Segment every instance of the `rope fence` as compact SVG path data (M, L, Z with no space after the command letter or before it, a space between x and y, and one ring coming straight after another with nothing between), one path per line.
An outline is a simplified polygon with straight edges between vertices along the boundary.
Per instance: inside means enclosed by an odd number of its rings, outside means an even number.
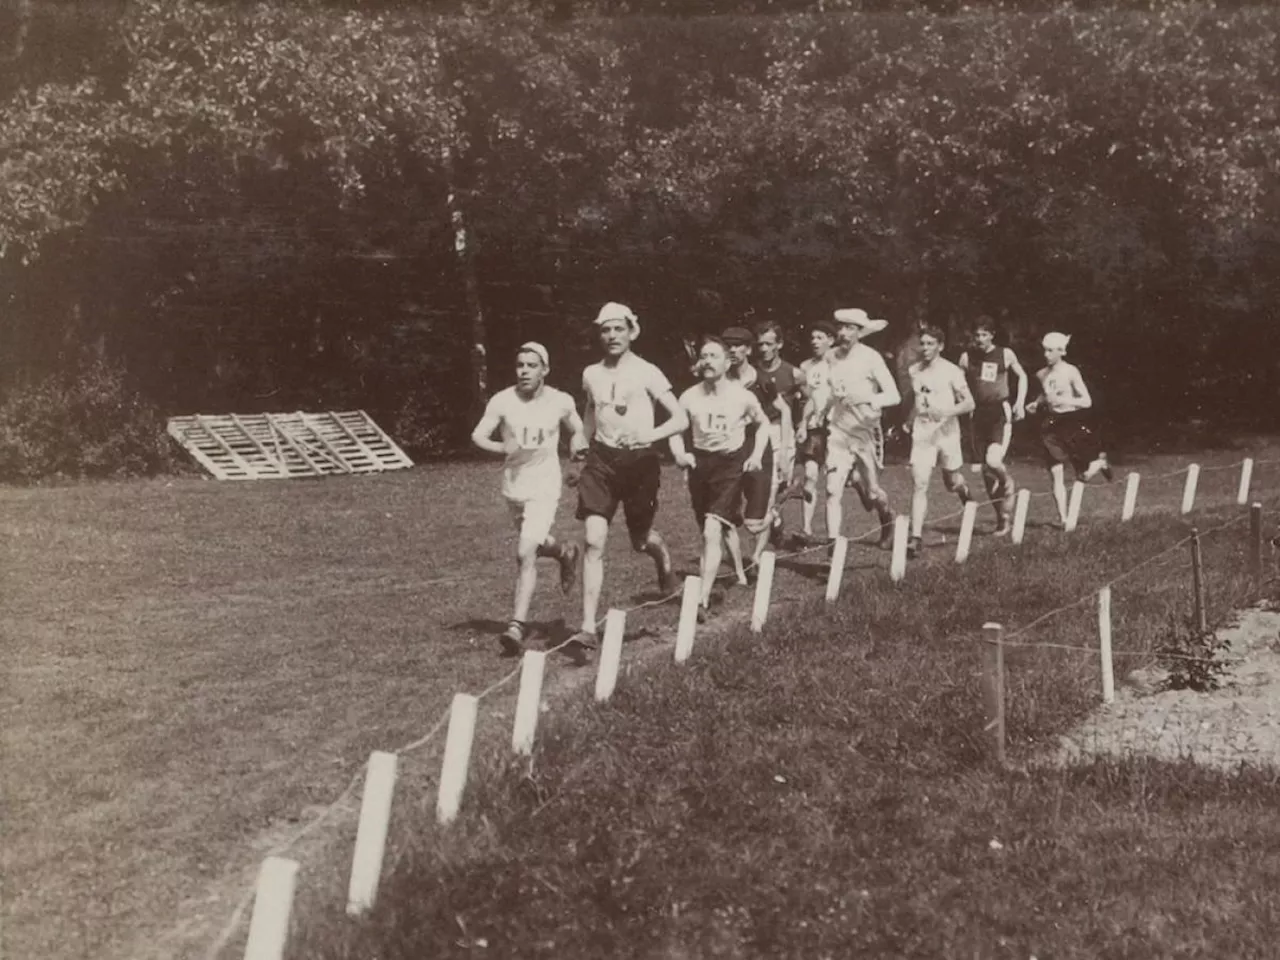
M346 913L358 917L374 905L381 876L398 760L435 742L443 730L445 741L437 787L437 823L445 826L458 816L466 784L479 705L519 678L511 748L516 755L532 755L547 659L572 641L567 639L542 651L527 651L519 665L476 694L457 693L448 708L421 737L390 751L374 751L367 764L356 771L339 795L313 818L272 849L262 863L255 885L245 892L205 956L218 960L243 924L245 913L252 906L244 960L283 960L299 863L286 857L290 850L344 807L364 781ZM1111 663L1113 656L1152 656L1151 652L1110 650L1110 588L1145 568L1166 561L1198 538L1251 522L1253 584L1259 587L1269 582L1262 571L1261 503L1254 502L1249 513L1199 533L1193 533L1100 584L1098 590L1050 610L1006 635L1000 624L984 625L984 702L996 760L1005 763L1004 696L1004 649L1045 648L1103 655L1104 703L1114 697ZM627 607L610 609L595 625L605 630L598 661L595 700L608 701L616 687L626 616L682 599L674 652L677 664L687 660L693 649L700 578L689 575L679 591ZM757 572L750 630L759 634L766 624L776 562L824 553L832 558L825 597L828 603L839 598L848 546L879 537L879 524L859 534L787 552L767 551L744 566ZM1017 640L1052 618L1096 599L1105 596L1106 620L1099 647ZM1143 479L1148 484L1185 477L1181 514L1192 511L1200 475L1238 469L1241 475L1235 503L1248 504L1255 467L1280 464L1280 460L1244 461L1202 468L1197 465ZM970 553L975 513L981 504L971 499L961 510L928 519L933 526L961 518L955 563L965 563ZM889 573L895 584L905 577L907 517L896 518ZM1019 493L1011 543L1018 546L1031 501L1055 497L1051 491L1032 493L1024 488ZM1129 473L1121 522L1134 516L1140 474ZM1085 485L1077 480L1071 491L1071 513L1064 528L1069 536L1077 521ZM729 572L718 575L716 581L736 575Z

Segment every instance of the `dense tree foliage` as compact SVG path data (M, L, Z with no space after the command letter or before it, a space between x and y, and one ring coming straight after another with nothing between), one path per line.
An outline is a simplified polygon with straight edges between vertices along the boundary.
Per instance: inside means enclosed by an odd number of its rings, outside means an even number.
M644 351L674 365L683 335L741 318L774 318L796 331L840 305L863 304L893 320L888 346L926 319L958 332L979 311L999 316L1030 363L1041 331L1070 330L1114 420L1264 412L1280 390L1277 302L1280 298L1280 14L1265 8L1152 3L1153 10L1007 12L972 3L956 16L867 11L871 3L755 4L786 16L655 17L663 3L533 3L501 16L467 4L209 3L142 0L91 21L101 41L90 52L37 66L17 57L0 130L0 281L5 289L3 390L109 358L127 368L130 386L164 413L363 405L417 450L446 449L465 435L479 372L505 383L511 347L532 335L549 342L561 384L587 355L589 315L602 299L625 299L646 317Z

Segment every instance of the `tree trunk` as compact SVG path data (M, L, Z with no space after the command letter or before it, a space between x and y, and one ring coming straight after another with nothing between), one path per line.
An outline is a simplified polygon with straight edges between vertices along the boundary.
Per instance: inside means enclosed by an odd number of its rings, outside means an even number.
M442 151L446 183L447 197L446 201L454 238L454 248L464 285L465 299L469 316L471 393L470 404L473 422L479 418L487 401L488 389L487 364L487 333L473 251L467 228L464 208L459 198L454 173L452 147L446 144Z

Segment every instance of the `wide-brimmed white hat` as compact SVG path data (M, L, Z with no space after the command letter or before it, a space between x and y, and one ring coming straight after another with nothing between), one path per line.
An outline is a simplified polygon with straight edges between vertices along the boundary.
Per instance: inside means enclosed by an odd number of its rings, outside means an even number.
M1042 339L1042 346L1047 349L1067 349L1070 339L1070 335L1065 334L1058 332L1049 332Z
M528 341L521 345L518 352L534 352L540 359L544 367L549 369L550 365L549 360L549 353L546 347L540 343L532 341Z
M633 339L639 335L640 328L637 316L628 306L617 302L608 302L600 310L594 322L597 326L613 320L623 320L627 322Z
M884 330L888 325L888 320L871 318L865 310L858 308L835 309L833 316L837 323L857 326L862 335L871 334Z

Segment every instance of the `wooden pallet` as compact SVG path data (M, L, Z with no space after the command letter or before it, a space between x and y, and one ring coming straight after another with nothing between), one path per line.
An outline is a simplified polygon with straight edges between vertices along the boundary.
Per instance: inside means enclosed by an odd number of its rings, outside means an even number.
M410 467L414 464L363 410L341 412L265 414L173 417L168 420L167 432L218 480L280 479L345 474L363 474Z

